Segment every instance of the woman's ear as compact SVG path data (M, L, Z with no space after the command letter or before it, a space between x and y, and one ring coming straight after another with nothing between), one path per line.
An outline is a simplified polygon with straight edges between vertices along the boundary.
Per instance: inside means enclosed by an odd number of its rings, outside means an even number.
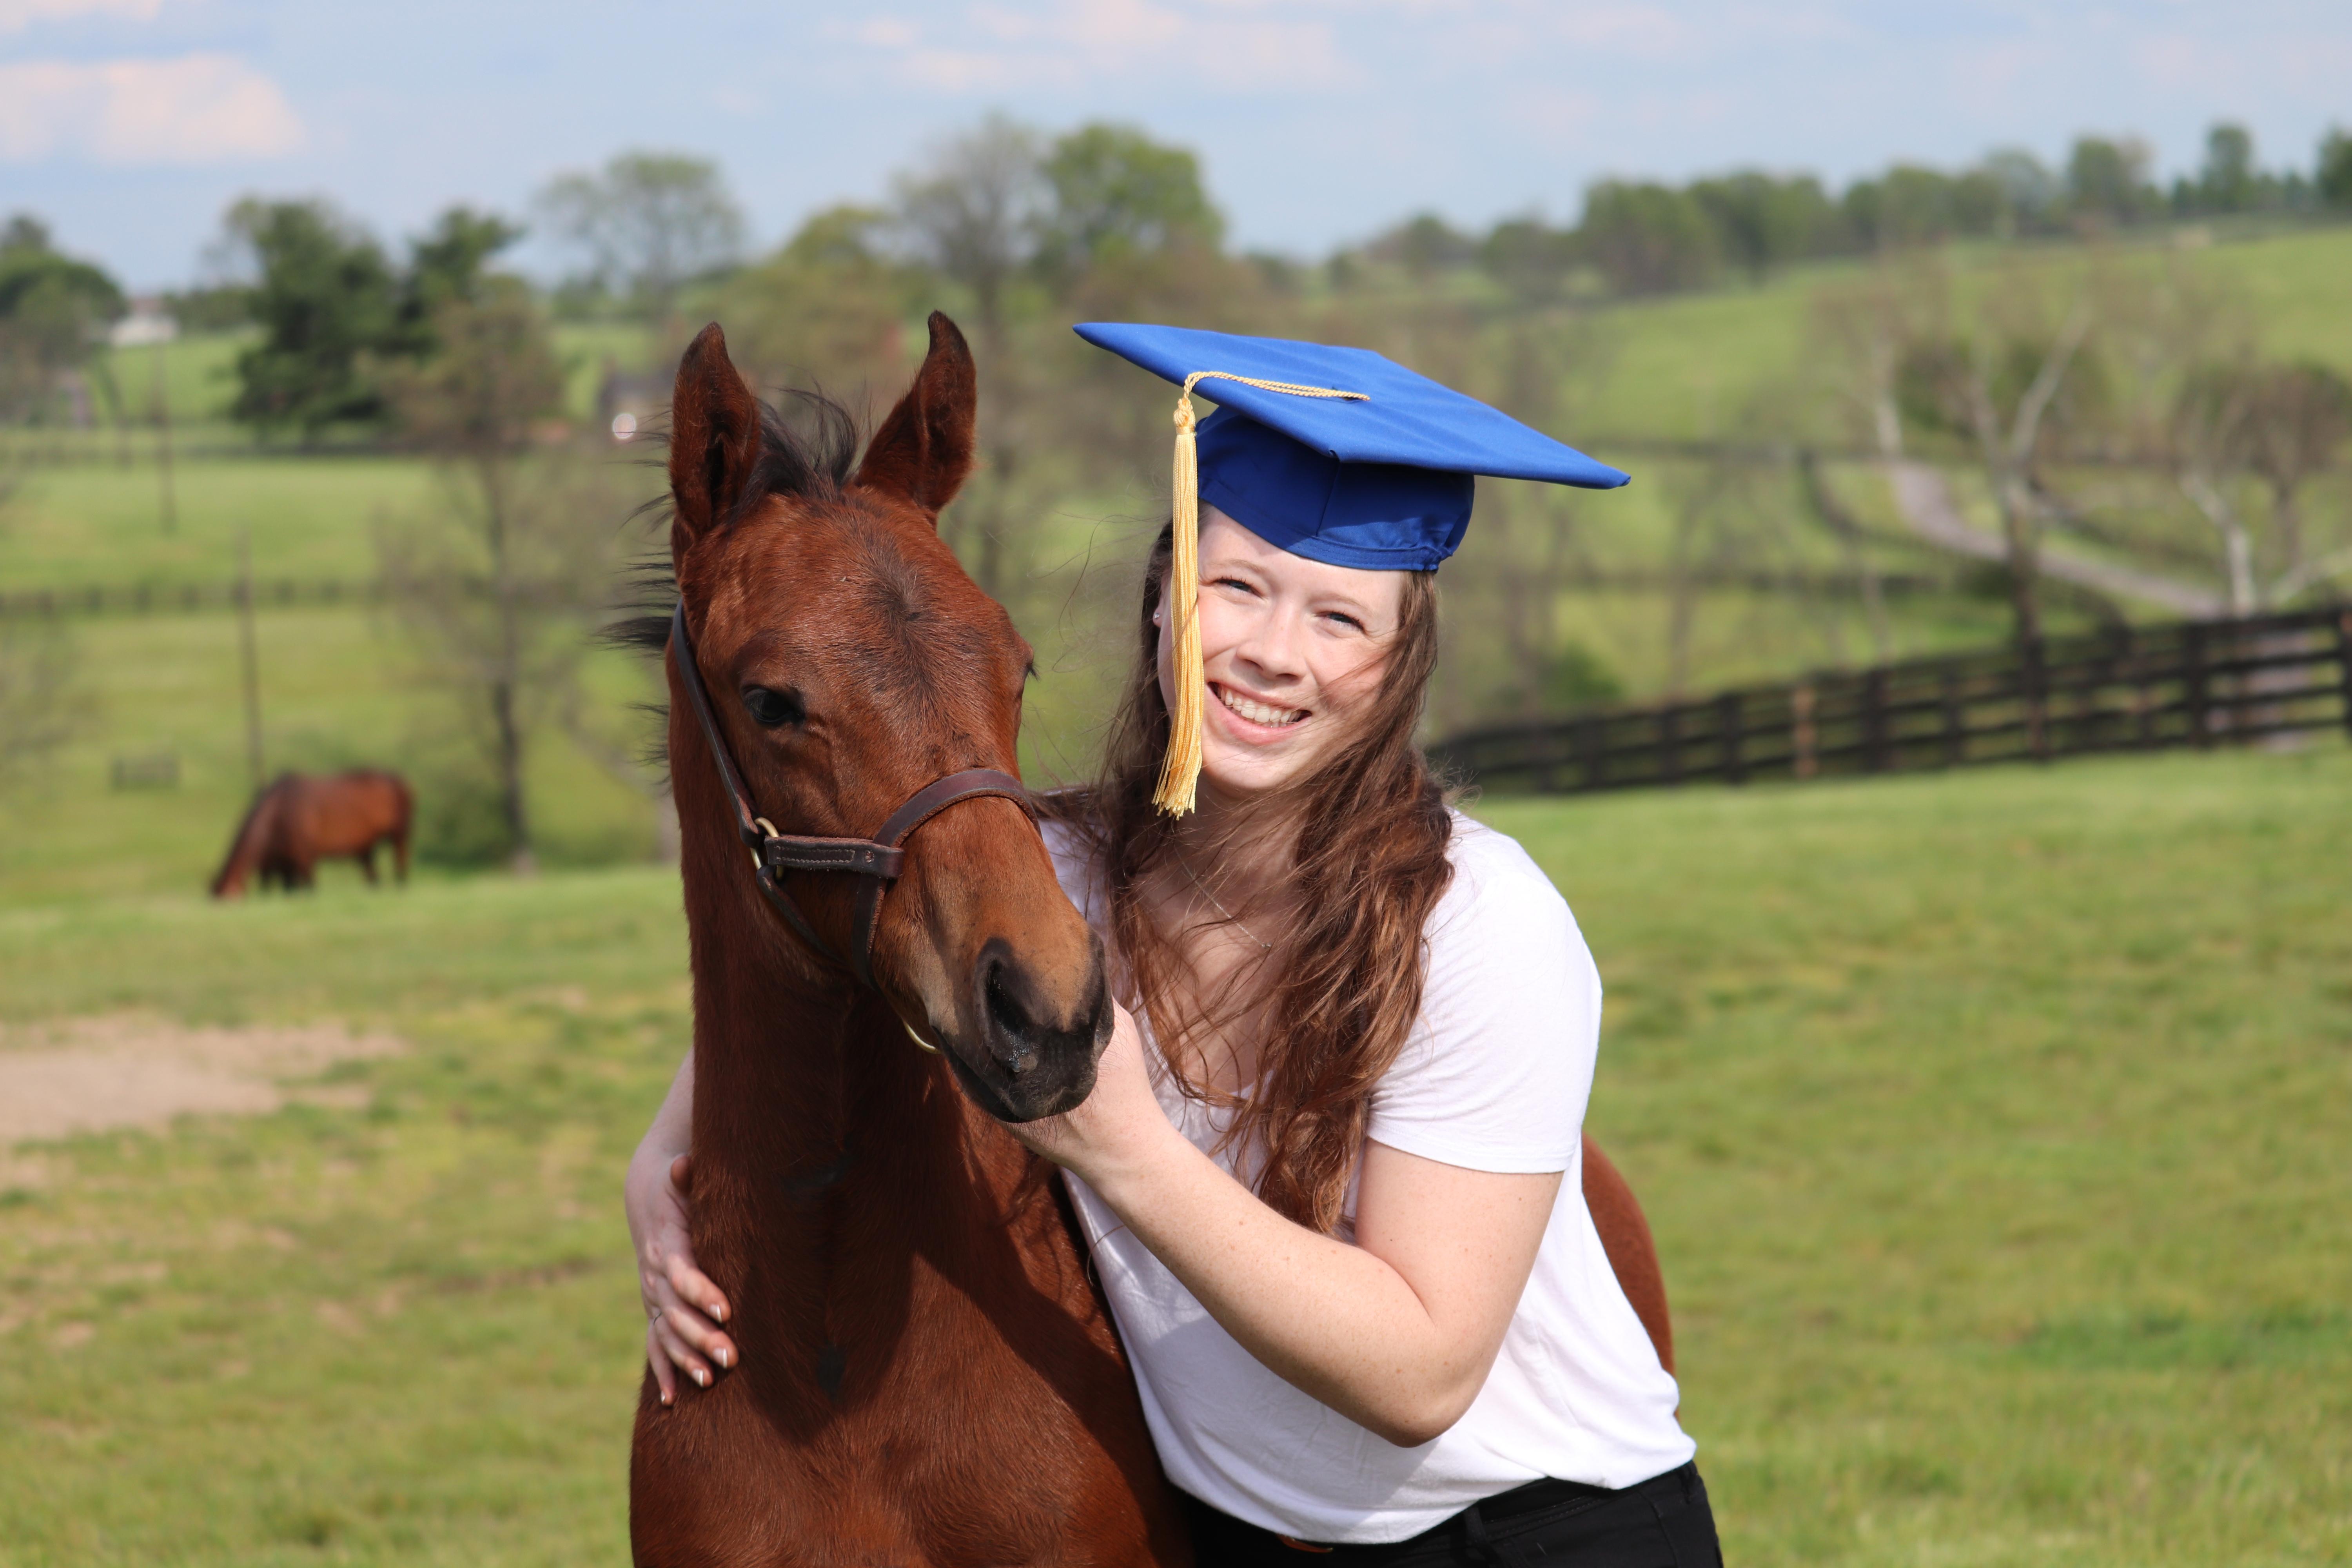
M683 353L677 377L672 405L669 471L674 503L672 542L674 561L681 561L693 545L730 517L748 483L761 447L759 403L731 363L721 330L715 322L706 326Z
M972 466L976 409L976 371L966 340L950 319L937 310L929 319L929 348L914 384L885 421L867 448L855 483L903 498L933 518L954 498Z

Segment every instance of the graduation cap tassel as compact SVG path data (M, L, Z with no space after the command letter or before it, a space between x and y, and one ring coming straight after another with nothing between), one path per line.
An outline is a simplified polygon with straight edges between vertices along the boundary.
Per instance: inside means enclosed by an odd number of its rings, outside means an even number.
M1169 742L1153 804L1178 817L1195 810L1198 774L1202 764L1202 728L1204 719L1205 677L1198 618L1198 485L1195 419L1189 395L1197 376L1186 382L1173 417L1176 428L1171 487L1173 517L1171 565L1163 602L1173 616L1173 704Z
M1184 380L1173 417L1176 429L1172 477L1173 540L1170 579L1162 603L1174 616L1173 683L1175 699L1167 751L1153 803L1161 810L1179 817L1195 810L1206 691L1199 625L1198 490L1196 422L1190 394L1204 379L1230 380L1265 390L1309 398L1370 401L1366 394L1260 379L1212 371L1193 373Z

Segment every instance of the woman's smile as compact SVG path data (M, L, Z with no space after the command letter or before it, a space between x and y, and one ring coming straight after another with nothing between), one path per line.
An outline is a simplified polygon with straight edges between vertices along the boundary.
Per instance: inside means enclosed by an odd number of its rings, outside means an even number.
M1209 689L1227 712L1243 721L1236 727L1245 737L1253 731L1280 731L1291 728L1310 716L1309 710L1286 707L1252 698L1227 685L1211 680Z

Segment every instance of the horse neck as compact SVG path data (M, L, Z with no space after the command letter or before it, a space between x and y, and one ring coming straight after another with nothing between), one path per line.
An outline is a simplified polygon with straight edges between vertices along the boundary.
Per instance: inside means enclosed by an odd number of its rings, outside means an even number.
M216 894L240 889L261 865L268 834L277 805L278 788L274 785L257 794L239 826L227 856L213 881L213 889Z
M696 1076L693 1126L697 1220L773 1234L772 1210L779 1194L809 1194L843 1177L862 1182L885 1164L898 1177L919 1176L932 1195L906 1219L908 1236L874 1237L877 1245L920 1245L912 1227L961 1223L966 1208L1002 1195L1025 1169L1026 1158L1009 1137L970 1110L940 1058L918 1050L887 1003L874 992L853 988L802 957L761 899L730 837L686 830L682 857L694 992Z

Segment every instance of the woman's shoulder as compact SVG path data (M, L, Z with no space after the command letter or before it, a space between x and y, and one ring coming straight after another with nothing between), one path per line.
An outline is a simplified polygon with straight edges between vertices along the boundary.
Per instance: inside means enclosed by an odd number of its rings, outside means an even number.
M1514 839L1456 813L1449 855L1455 877L1425 927L1427 963L1421 1015L1406 1046L1375 1090L1367 1135L1392 1147L1449 1164L1492 1172L1555 1172L1571 1164L1597 1047L1601 992L1598 973L1565 901L1543 871Z
M1536 919L1544 925L1574 924L1568 904L1549 878L1517 840L1458 811L1454 811L1448 857L1454 879L1433 914L1431 936L1436 936L1439 925L1468 921L1481 925Z

